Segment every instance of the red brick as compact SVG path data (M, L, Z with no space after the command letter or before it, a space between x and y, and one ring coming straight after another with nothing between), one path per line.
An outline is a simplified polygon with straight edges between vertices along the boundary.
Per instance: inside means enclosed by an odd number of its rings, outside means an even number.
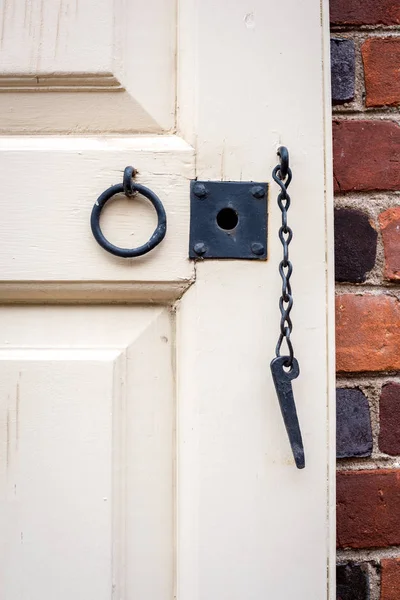
M400 103L400 38L390 37L386 38L372 38L367 40L362 46L362 55L364 67L366 94L366 106L370 107L387 105L388 106L396 105Z
M380 399L380 412L379 410L380 420L379 447L382 452L391 455L400 455L400 384L391 382L383 386Z
M399 600L400 592L400 559L383 559L381 562L381 589L380 600Z
M385 259L385 266L384 275L386 279L394 281L400 281L400 206L389 208L378 216L383 239Z
M336 359L338 372L389 371L400 369L400 302L394 297L386 295L367 295L345 294L336 297Z
M334 179L336 191L396 190L400 190L400 127L397 123L390 121L345 120L333 122Z
M393 25L400 24L400 5L399 0L330 0L330 13L331 23L335 24L370 25L380 24L387 25Z
M339 471L337 475L337 545L341 548L359 548L382 547L400 544L400 470L369 470L367 471Z

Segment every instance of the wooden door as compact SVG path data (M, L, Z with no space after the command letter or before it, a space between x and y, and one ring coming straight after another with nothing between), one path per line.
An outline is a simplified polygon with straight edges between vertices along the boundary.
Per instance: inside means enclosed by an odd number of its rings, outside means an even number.
M0 464L1 511L0 592L3 600L109 600L240 600L334 599L333 436L332 242L327 2L289 0L279 7L270 0L212 2L208 0L119 0L31 2L4 3L1 19L0 76L0 170L2 213L0 228ZM269 182L268 261L204 260L188 260L191 179ZM271 174L281 143L290 149L292 172L290 221L295 233L292 244L294 308L293 341L302 374L293 385L306 452L306 469L295 468L269 369L279 331L279 213ZM120 182L127 164L138 169L137 181L154 191L163 202L169 223L164 241L144 257L124 260L106 252L93 239L89 221L93 203L107 187ZM112 243L129 248L148 240L157 221L152 207L141 198L120 196L104 210L101 227Z

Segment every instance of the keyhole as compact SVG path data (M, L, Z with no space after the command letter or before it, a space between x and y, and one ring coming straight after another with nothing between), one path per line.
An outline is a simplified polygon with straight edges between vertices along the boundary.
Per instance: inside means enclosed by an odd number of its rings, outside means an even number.
M225 208L220 210L216 218L218 226L222 229L228 231L233 230L237 226L238 222L238 215L234 209L230 208Z

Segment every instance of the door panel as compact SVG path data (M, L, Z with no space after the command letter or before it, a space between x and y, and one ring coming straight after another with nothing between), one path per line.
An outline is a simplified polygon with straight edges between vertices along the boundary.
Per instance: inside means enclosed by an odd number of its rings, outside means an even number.
M0 110L2 115L1 133L118 132L159 132L172 129L175 121L175 30L176 10L173 0L150 0L144 3L139 0L84 0L53 0L49 2L28 2L21 0L4 3L0 14L1 42Z
M0 138L0 179L3 183L3 198L7 198L7 205L0 223L0 236L2 240L0 259L1 280L16 284L26 281L58 282L58 287L65 282L96 282L104 288L116 281L160 284L175 287L192 278L194 265L188 261L189 203L190 178L194 177L194 150L177 136L163 136L155 137L139 136L131 138L108 138L104 139L47 137L15 138ZM138 181L152 189L161 198L167 213L167 236L160 245L149 254L134 260L122 260L104 251L95 241L91 233L89 221L91 209L101 192L115 183L121 183L124 166L132 164L139 170ZM128 199L122 194L117 199L109 202L102 214L101 224L110 241L125 247L135 247L149 239L157 224L156 214L152 206L142 198ZM21 164L25 168L21 176Z
M171 346L171 318L168 310L160 308L33 307L0 310L0 409L1 524L2 538L0 567L3 597L9 599L55 597L62 599L126 597L164 600L171 597L173 582L173 449L174 413Z

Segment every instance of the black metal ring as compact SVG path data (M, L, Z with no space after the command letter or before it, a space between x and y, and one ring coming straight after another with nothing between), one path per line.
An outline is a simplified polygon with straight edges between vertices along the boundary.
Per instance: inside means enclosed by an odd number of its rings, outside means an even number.
M277 155L279 156L280 162L279 170L279 174L278 174L281 180L285 180L288 174L289 168L289 153L287 148L288 147L282 146L278 148Z
M124 258L129 258L141 256L147 253L156 247L165 238L167 227L167 222L166 213L163 204L156 194L146 187L137 183L132 183L129 188L131 196L135 191L147 198L152 204L156 211L158 219L158 223L156 228L150 239L144 245L131 249L121 248L109 242L105 237L100 228L100 218L101 212L107 201L117 194L121 193L125 193L125 187L126 180L125 176L126 170L124 176L124 183L112 186L103 192L99 197L93 207L91 215L91 229L94 237L100 246L113 255Z

